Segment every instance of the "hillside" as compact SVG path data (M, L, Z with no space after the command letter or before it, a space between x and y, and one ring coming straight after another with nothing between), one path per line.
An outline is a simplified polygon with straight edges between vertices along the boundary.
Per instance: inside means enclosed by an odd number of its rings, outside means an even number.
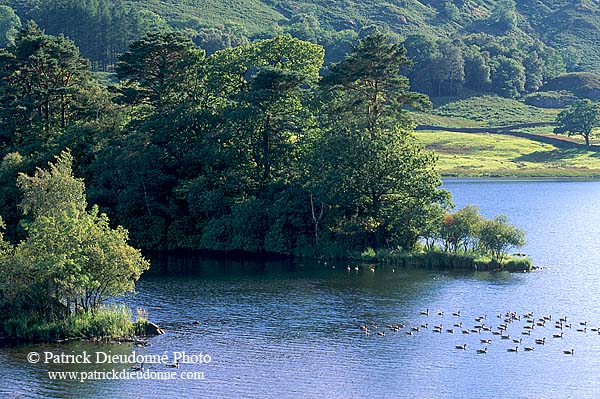
M492 176L549 177L600 177L600 158L597 150L565 145L561 145L560 140L554 139L549 131L539 137L550 137L556 144L552 144L528 138L497 134L483 133L468 133L445 131L419 131L415 133L427 149L435 151L438 157L438 170L445 176L472 177ZM569 140L564 140L567 145Z
M596 1L539 0L534 2L515 2L511 0L455 0L451 1L415 0L366 0L358 2L346 0L99 0L0 0L0 17L4 22L6 45L17 26L32 18L49 34L63 34L73 40L104 82L114 82L114 64L130 43L151 31L182 31L210 55L220 49L246 44L277 35L286 34L324 46L326 63L342 59L355 41L376 29L385 31L389 37L405 46L414 66L401 71L410 78L411 89L430 95L435 105L433 112L414 114L417 124L449 129L484 128L553 122L560 108L573 103L575 96L597 98L600 88L600 36L600 7ZM417 135L426 145L439 153L441 170L446 174L475 175L549 175L598 175L597 155L586 150L580 153L529 137L490 137L487 133L447 131L428 134L420 130ZM536 134L551 135L551 127L537 127L532 131ZM496 144L498 151L488 150Z
M76 41L85 56L101 63L114 61L114 54L125 50L126 44L146 31L153 29L172 29L185 30L200 43L216 48L286 32L303 39L318 42L326 47L329 59L340 59L356 35L377 25L402 40L411 34L437 38L465 37L470 34L483 32L493 35L504 35L514 40L540 40L563 55L568 71L600 71L600 6L592 0L564 1L558 0L518 1L516 5L510 0L454 0L450 1L416 0L366 0L358 2L345 0L143 0L114 1L110 0L0 0L0 4L13 8L23 22L32 18L51 34L64 33Z
M434 151L438 159L437 166L443 176L474 177L489 176L550 177L600 177L600 155L597 138L593 140L592 147L586 149L583 139L579 136L570 137L553 133L555 119L560 109L542 108L527 105L520 101L492 96L478 96L438 104L431 113L414 113L413 118L418 126L414 134L427 149Z

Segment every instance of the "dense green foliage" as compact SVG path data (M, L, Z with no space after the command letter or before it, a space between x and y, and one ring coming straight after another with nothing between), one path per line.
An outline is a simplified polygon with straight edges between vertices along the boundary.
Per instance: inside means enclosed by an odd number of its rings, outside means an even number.
M92 77L87 60L81 57L74 43L62 37L44 35L34 23L30 22L15 36L14 45L0 51L0 71L2 107L0 113L2 124L0 135L7 144L17 143L22 146L26 146L36 141L43 146L43 139L49 138L58 129L65 130L79 122L98 118L99 109L104 105L95 99L101 98L97 93L103 90ZM40 148L31 148L32 152Z
M472 92L492 92L505 97L518 97L525 93L538 90L544 82L564 71L564 64L559 54L539 40L516 34L497 36L486 33L475 33L464 36L448 38L411 35L403 42L408 51L409 56L415 61L408 73L415 88L434 96L452 96Z
M441 183L438 175L433 168L434 163L431 155L422 153L407 130L411 126L402 105L420 109L430 105L424 96L408 92L408 80L397 73L400 68L408 64L404 49L394 44L387 45L383 35L376 34L361 40L345 60L332 66L323 81L328 104L324 111L323 133L316 141L310 172L312 188L323 201L332 204L341 217L340 224L333 228L344 234L366 227L368 234L363 240L369 245L381 247L393 242L406 248L411 248L415 242L429 203L445 201L444 194L434 189Z
M44 34L32 22L18 33L14 44L4 50L4 77L0 82L5 102L0 110L5 122L1 176L6 186L3 206L9 239L55 240L61 232L70 229L72 218L18 225L19 216L13 205L21 201L19 191L11 188L18 172L32 172L62 149L71 147L77 174L86 178L91 202L97 203L113 223L127 227L135 244L147 249L177 249L311 254L375 246L412 248L416 244L432 203L447 204L447 193L436 189L442 183L434 167L434 157L422 150L410 132L412 125L404 107L421 109L430 105L426 97L409 91L409 82L398 70L409 63L404 49L376 33L358 42L345 60L333 65L322 80L323 47L285 35L215 52L209 56L182 34L173 32L151 33L134 42L116 65L118 84L104 90L90 74L88 65L69 40ZM105 231L108 222L95 211L79 214L75 227L85 224L90 235ZM27 73L36 86L24 106L19 78ZM62 289L71 302L71 287L86 287L87 281L74 281ZM37 76L35 64L42 56L48 72ZM72 79L72 86L63 86L65 75ZM27 189L26 178L19 177L21 189ZM15 120L15 109L25 115ZM95 108L83 104L98 104Z
M326 50L326 61L340 61L357 38L365 37L377 29L384 31L406 46L415 63L409 74L415 90L436 96L475 92L492 92L504 96L515 97L535 91L548 80L565 71L598 71L600 55L600 5L590 1L542 0L535 2L517 2L510 0L473 0L422 1L410 0L344 2L268 0L171 0L167 1L55 0L1 0L0 21L0 35L10 40L21 21L34 20L50 34L63 34L74 40L96 70L113 70L119 54L125 53L130 44L150 32L178 31L183 33L210 54L218 50L284 34L322 45Z
M69 41L44 34L33 24L28 24L5 51L5 70L12 72L0 82L0 89L7 93L14 89L12 76L22 76L41 55L45 57L44 65L59 66L58 72L39 75L29 72L39 86L45 89L55 87L64 75L82 78L73 88L90 87L66 98L52 96L54 88L32 101L31 116L6 125L1 176L8 187L19 172L30 172L65 147L72 148L77 174L86 178L91 202L98 204L114 223L129 228L133 243L146 249L229 251L307 255L340 255L367 247L412 250L423 239L433 238L445 212L452 205L447 192L438 189L441 182L435 167L435 156L422 150L411 132L413 124L406 109L423 110L431 106L426 96L409 91L409 80L398 72L410 64L404 48L377 32L358 41L344 60L333 64L322 74L324 55L323 47L285 35L207 54L182 34L173 32L151 33L134 42L116 65L118 83L103 91ZM110 230L107 219L96 207L87 212L82 182L72 179L70 155L62 155L49 172L37 170L32 178L21 174L18 180L23 195L6 187L3 210L7 215L9 239L13 242L25 238L14 252L30 262L26 266L46 268L40 279L62 270L70 277L54 287L57 302L86 310L95 308L105 297L133 288L127 279L96 294L97 274L106 274L110 267L108 259L121 258L121 270L133 278L145 267L133 252L111 250L127 239L124 229ZM53 114L44 110L68 110L74 102L100 104L91 118L88 113ZM53 246L65 231L76 237L71 248ZM30 220L19 224L11 205L20 202ZM8 100L5 106L7 121L16 105ZM21 96L5 94L10 100ZM32 40L36 51L30 52Z
M20 173L17 184L24 194L20 206L26 217L21 223L28 236L15 246L3 241L0 247L0 308L3 316L0 322L10 336L19 336L13 329L15 323L44 322L63 319L70 315L96 311L108 299L134 290L135 282L149 265L139 252L127 244L127 231L121 227L111 228L105 214L99 214L97 206L88 211L83 182L72 175L72 156L64 151L47 170L38 169L32 177Z

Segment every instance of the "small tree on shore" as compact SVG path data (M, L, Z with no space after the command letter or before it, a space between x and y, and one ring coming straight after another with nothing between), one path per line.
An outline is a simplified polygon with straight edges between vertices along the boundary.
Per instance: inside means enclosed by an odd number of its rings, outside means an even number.
M500 215L491 220L484 220L481 224L478 234L481 246L491 254L492 258L500 262L505 258L510 248L517 248L522 247L525 243L525 234L523 230L519 229L508 222L508 218L504 215Z
M448 214L444 215L440 231L440 236L443 241L445 251L457 252L460 248L466 253L470 247L474 250L476 238L482 221L482 218L477 207L472 205L468 205L452 214Z
M114 229L109 226L108 218L95 207L88 211L84 183L72 175L72 158L69 152L62 152L47 170L38 169L33 176L19 175L18 184L24 195L21 207L26 216L32 217L22 223L29 236L15 248L11 258L11 267L4 267L2 281L12 283L2 294L5 301L14 305L14 310L34 317L51 318L75 312L96 310L105 300L134 290L135 282L150 265L140 252L127 244L127 231L119 226Z

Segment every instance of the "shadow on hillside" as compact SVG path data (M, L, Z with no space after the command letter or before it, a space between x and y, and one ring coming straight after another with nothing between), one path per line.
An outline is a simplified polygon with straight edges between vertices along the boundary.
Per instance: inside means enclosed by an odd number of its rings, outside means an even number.
M579 156L587 154L588 150L584 148L557 148L557 149L545 151L538 151L520 156L521 157L514 158L514 161L519 162L525 162L542 163L551 161L552 162L556 162L573 159ZM591 156L598 156L599 154L597 152Z

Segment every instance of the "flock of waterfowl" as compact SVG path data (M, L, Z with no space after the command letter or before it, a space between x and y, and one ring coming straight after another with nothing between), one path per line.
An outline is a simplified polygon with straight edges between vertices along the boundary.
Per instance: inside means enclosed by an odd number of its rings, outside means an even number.
M477 342L479 346L474 349L477 354L486 354L495 342L509 342L512 346L503 348L508 352L517 352L521 351L530 352L546 345L547 340L555 340L559 342L570 333L577 334L585 334L592 333L600 335L600 326L589 326L587 321L571 321L566 315L555 318L551 315L536 316L533 312L522 314L510 311L493 316L488 319L487 315L478 316L471 319L463 317L460 311L448 313L441 311L433 312L427 309L419 313L423 320L416 325L408 325L401 323L388 325L384 327L373 324L363 324L358 327L365 336L384 336L392 334L402 334L409 335L422 334L427 331L436 334L460 334L467 335L480 334ZM455 345L455 349L465 351L471 349L472 345L464 344ZM573 348L565 348L561 352L566 355L574 355L575 351ZM448 317L451 317L450 325L444 323L448 323Z

